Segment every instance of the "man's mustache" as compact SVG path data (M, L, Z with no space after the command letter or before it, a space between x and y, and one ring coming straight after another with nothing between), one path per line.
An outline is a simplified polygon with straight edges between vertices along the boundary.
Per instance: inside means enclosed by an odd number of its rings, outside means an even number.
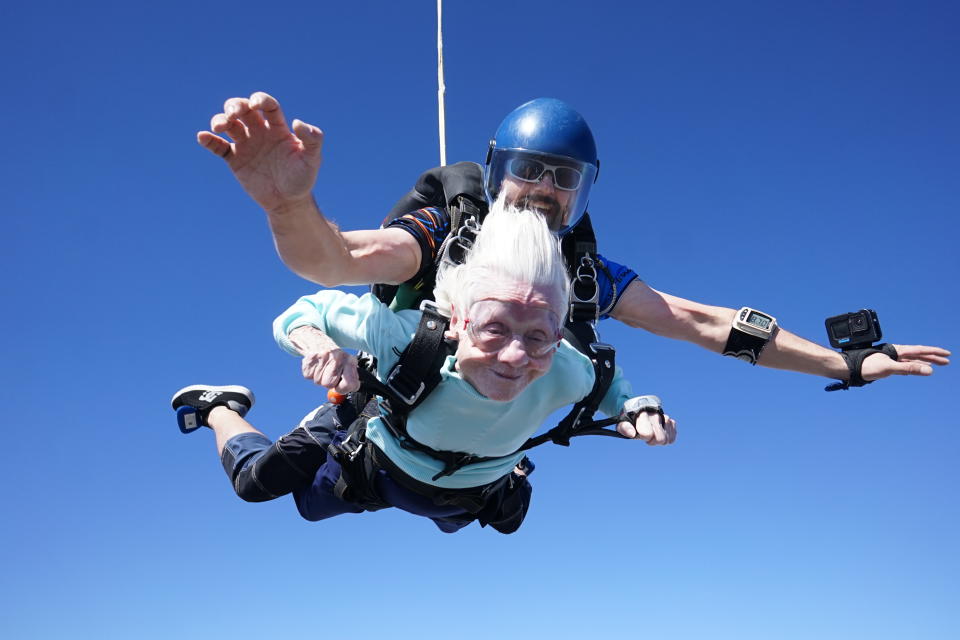
M560 205L559 201L551 197L543 195L529 195L521 199L518 203L519 208L526 208L531 207L537 209L546 209L554 213L560 212Z

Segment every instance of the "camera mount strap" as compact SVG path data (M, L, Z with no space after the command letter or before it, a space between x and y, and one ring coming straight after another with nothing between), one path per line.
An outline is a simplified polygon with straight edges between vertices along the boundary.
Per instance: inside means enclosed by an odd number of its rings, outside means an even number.
M895 347L887 342L867 348L845 350L840 352L848 367L850 374L849 380L834 383L825 387L826 391L846 390L851 387L861 387L871 383L873 381L866 381L862 376L862 363L869 356L878 353L882 353L894 360L898 360L898 355Z

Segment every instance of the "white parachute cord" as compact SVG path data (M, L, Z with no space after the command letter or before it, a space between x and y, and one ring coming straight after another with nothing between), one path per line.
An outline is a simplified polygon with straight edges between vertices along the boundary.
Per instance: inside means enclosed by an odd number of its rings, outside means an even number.
M437 40L438 62L438 98L439 122L440 166L446 166L445 120L445 90L443 60L442 41L442 0L437 0Z

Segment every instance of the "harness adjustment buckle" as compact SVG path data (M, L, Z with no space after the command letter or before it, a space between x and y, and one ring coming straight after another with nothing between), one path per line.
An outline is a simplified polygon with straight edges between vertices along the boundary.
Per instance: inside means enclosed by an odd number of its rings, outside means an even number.
M435 481L442 477L451 475L463 467L478 459L477 455L465 453L463 454L457 455L445 462L445 468L433 476L432 480Z
M402 369L402 365L397 365L390 373L385 382L386 386L397 395L398 398L408 405L413 405L419 398L425 388L425 383L421 381L417 390L401 389L397 383L401 382L398 378L399 374Z
M343 440L337 444L331 443L328 447L328 451L333 455L335 459L343 460L345 458L348 462L353 462L361 452L365 444L365 441L355 437L356 433L351 433ZM352 438L356 439L355 447L351 450L349 442Z

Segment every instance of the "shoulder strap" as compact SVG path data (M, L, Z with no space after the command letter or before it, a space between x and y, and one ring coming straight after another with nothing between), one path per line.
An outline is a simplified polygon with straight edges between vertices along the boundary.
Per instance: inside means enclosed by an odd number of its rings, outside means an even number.
M440 370L451 350L444 336L450 320L440 313L435 304L429 301L422 301L421 306L422 315L413 339L403 351L383 383L363 366L358 368L362 390L380 395L389 401L392 414L405 416L423 401L441 381Z
M613 380L615 369L615 350L611 345L595 342L590 345L591 354L587 354L594 365L595 379L592 389L583 399L576 403L567 415L557 426L545 433L531 438L517 450L525 451L549 441L564 446L569 446L570 438L583 435L604 435L623 438L618 432L603 429L601 424L592 422L592 418L598 409L599 404ZM609 421L601 421L605 424L613 424Z
M599 317L599 289L596 276L596 263L597 259L596 240L589 216L586 212L576 226L562 238L561 249L567 262L571 278L571 303L567 322L596 322Z
M571 300L567 323L564 329L564 336L576 349L588 357L593 364L595 376L594 386L584 399L573 406L569 414L552 430L525 444L525 448L536 446L548 440L568 447L570 437L588 433L582 430L592 419L612 382L615 371L615 350L611 345L600 342L595 323L599 320L599 288L596 269L599 263L597 256L596 240L589 214L585 213L578 224L563 239L561 245L571 275ZM617 433L600 430L604 435Z

